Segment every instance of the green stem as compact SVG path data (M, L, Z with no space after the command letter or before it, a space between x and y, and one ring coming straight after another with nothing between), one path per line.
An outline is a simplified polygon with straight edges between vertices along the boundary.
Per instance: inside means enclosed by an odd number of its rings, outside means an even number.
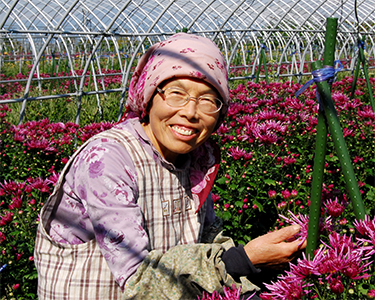
M321 295L320 296L319 290L316 286L316 284L314 284L314 289L316 292L319 298L320 299L324 300Z

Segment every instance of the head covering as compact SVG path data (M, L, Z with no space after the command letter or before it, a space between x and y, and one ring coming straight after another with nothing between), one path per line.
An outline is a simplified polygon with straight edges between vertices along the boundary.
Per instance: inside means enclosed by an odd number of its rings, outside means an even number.
M229 98L228 78L228 74L225 61L222 54L217 46L210 39L203 37L185 33L179 33L167 39L152 46L140 59L131 79L126 105L127 111L125 114L125 118L135 115L142 118L146 115L146 111L148 104L156 89L162 82L168 79L182 77L189 77L201 79L214 87L220 95L224 105L219 118L218 125L220 125L227 111L227 106Z

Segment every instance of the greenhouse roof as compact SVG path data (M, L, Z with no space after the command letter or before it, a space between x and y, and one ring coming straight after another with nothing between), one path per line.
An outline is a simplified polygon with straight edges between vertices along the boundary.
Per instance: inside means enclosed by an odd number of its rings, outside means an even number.
M198 0L152 1L70 0L63 1L49 0L34 1L16 0L0 0L0 28L4 30L25 32L32 31L63 31L79 33L86 32L104 32L122 34L166 33L175 32L176 28L186 28L193 32L234 30L240 32L244 30L323 30L324 22L327 17L334 17L339 19L339 30L346 32L355 31L359 28L361 32L374 34L374 27L375 1L370 0L362 1L342 1L278 0L273 1L259 0L218 0L204 1Z

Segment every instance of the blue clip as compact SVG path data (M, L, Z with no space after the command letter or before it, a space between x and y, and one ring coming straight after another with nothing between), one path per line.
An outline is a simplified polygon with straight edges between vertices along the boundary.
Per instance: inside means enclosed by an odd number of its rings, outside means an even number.
M7 264L5 264L0 268L0 272L2 272L7 266Z
M262 43L260 45L261 49L262 48L266 51L270 50Z
M327 81L333 78L335 74L343 69L343 67L342 63L338 60L337 59L334 63L334 64L338 63L340 65L339 66L336 70L334 67L330 66L326 66L321 69L316 70L311 72L314 78L305 83L295 94L296 98L297 97L302 93L312 84L318 82Z
M365 44L363 40L359 40L358 43L358 47L364 49L365 49Z

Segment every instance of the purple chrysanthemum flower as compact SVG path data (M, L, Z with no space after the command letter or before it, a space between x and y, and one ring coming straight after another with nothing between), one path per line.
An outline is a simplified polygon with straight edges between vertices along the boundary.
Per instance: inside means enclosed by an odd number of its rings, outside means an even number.
M375 252L375 217L372 221L370 217L366 215L364 220L355 220L353 223L356 229L363 237L364 238L357 238L358 241L369 244L368 246L363 246L366 251L366 256L370 256L374 254Z
M232 157L235 160L237 160L243 157L246 153L246 151L242 149L241 150L238 146L236 147L232 147L228 149L228 155Z
M301 228L299 232L295 237L301 240L300 244L301 244L307 239L308 231L308 224L309 220L308 216L300 214L300 213L297 215L294 214L290 211L288 211L290 218L288 218L282 215L279 215L281 218L285 220L288 224L295 225L295 224L300 225Z
M244 297L241 299L241 287L237 288L234 284L231 288L224 286L224 296L219 293L215 291L210 295L209 293L205 292L204 291L201 299L198 295L198 300L241 300L245 300ZM251 298L255 293L248 298L246 300Z
M286 271L286 272L290 278L295 278L295 280L299 282L302 280L307 278L312 275L320 276L321 275L319 271L318 272L318 267L322 262L324 260L324 256L323 254L324 250L323 248L319 248L315 254L313 260L308 259L305 254L306 253L302 253L302 259L298 259L297 261L297 265L290 263L290 271Z
M352 238L342 234L342 236L335 232L332 232L329 237L330 245L323 243L326 247L326 251L325 259L322 264L319 268L320 274L328 274L327 278L329 278L334 274L339 272L349 278L356 280L364 278L368 278L368 274L364 273L368 271L367 267L373 262L363 263L369 258L363 257L364 247L359 247L352 242Z
M336 196L335 200L329 199L325 204L328 214L333 217L338 217L344 212L345 208L345 207L344 203L339 203L338 199Z
M342 283L341 276L337 276L337 278L330 278L329 281L329 286L333 293L336 293L334 294L339 295L343 293L345 289L343 284Z
M312 284L301 281L296 281L295 278L287 276L280 276L277 282L271 282L271 284L264 284L270 292L261 293L261 297L264 299L282 300L295 299L302 299L302 297L306 295L310 292L308 289Z

